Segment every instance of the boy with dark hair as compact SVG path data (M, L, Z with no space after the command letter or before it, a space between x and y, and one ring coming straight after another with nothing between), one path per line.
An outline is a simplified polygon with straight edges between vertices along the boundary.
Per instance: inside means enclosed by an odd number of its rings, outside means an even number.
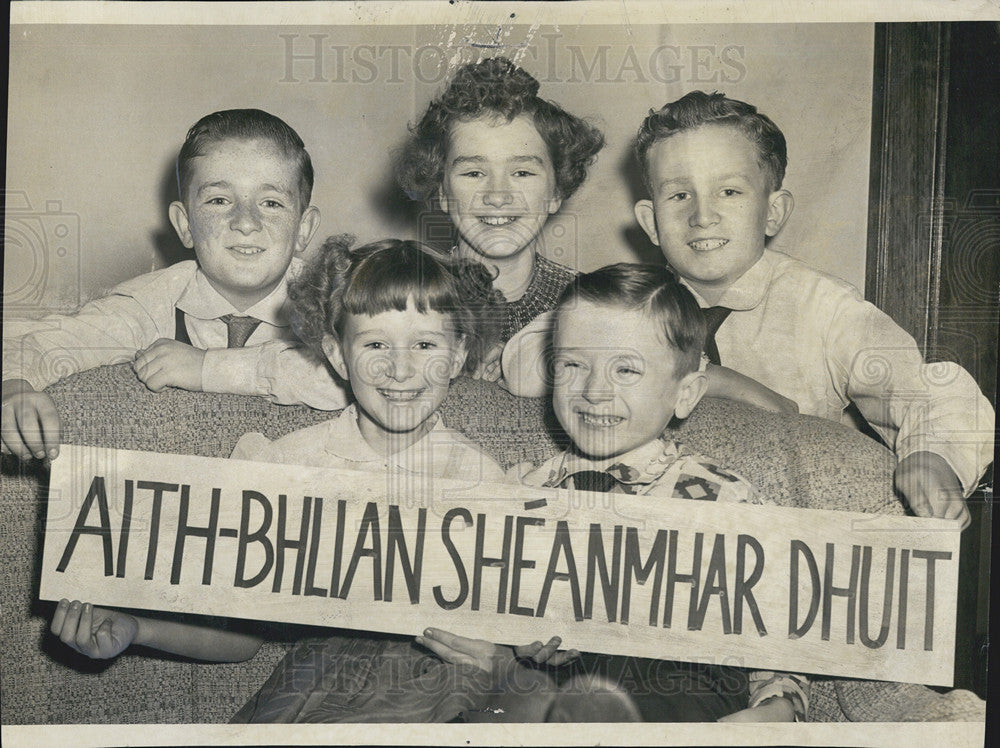
M60 434L59 415L43 388L68 375L97 366L132 360L137 375L153 392L171 386L190 390L260 395L281 403L298 402L329 408L343 407L347 399L320 364L299 349L287 308L286 281L319 224L319 209L310 205L313 176L311 161L298 134L281 119L257 109L220 110L201 119L189 130L177 162L179 200L170 204L167 214L182 243L197 257L122 283L104 297L85 304L74 316L51 315L26 324L26 333L3 341L2 441L4 449L23 459L57 457Z
M536 468L521 465L513 469L526 485L637 495L654 501L676 499L765 503L744 479L668 438L664 432L672 417L686 418L704 394L707 376L700 365L707 327L693 296L666 266L620 263L580 276L564 293L555 311L553 342L553 410L573 444ZM808 707L808 681L804 676L766 672L745 672L736 668L584 653L579 664L567 666L574 675L581 668L590 675L599 673L621 687L633 680L629 693L643 721L675 722L728 720L741 721L804 721Z

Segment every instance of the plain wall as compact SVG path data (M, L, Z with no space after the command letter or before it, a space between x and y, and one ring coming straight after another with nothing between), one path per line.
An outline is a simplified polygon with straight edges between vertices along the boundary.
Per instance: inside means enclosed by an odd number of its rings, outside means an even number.
M349 231L364 241L393 235L448 241L445 217L407 200L392 180L391 153L457 64L498 53L512 57L541 81L541 95L597 123L608 140L587 182L547 226L542 253L585 271L614 261L662 259L634 222L631 205L643 195L629 151L636 129L647 111L694 89L718 90L755 104L780 126L788 139L790 160L785 185L796 197L796 207L783 232L770 244L863 288L864 280L874 27L870 24L507 26L446 25L338 27L50 25L11 26L4 295L6 312L13 316L68 309L126 279L188 257L166 219L166 205L176 197L172 165L187 128L210 110L258 106L282 117L302 135L317 171L313 200L324 216L313 247L327 234Z

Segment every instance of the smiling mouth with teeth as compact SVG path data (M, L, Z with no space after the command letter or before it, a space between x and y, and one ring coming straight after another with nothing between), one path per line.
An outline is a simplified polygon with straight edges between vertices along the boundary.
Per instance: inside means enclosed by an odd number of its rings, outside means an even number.
M423 389L407 390L392 390L379 388L378 391L380 395L393 402L408 402L416 399L420 397L424 391Z
M231 250L242 255L253 255L261 253L265 251L263 248L257 246L235 245L230 247Z
M623 421L624 417L612 415L600 415L584 412L578 412L585 425L604 427L617 425Z
M711 251L720 248L729 242L725 239L714 238L712 239L705 239L695 240L688 243L691 248L697 251Z
M490 226L504 226L514 222L519 218L516 216L480 216L479 218L480 222Z

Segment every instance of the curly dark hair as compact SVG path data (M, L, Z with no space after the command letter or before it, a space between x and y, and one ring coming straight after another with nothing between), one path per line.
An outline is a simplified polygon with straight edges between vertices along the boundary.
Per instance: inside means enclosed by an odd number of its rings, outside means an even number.
M690 291L682 285L676 273L670 268L661 264L616 263L581 275L565 289L556 307L556 312L581 300L613 308L642 311L649 317L651 324L657 325L667 344L679 353L675 373L679 377L698 370L707 332L704 314Z
M509 122L519 115L529 114L546 145L555 170L556 185L560 198L567 199L583 184L589 167L604 144L604 137L600 130L580 118L570 114L554 103L538 97L539 82L527 72L503 56L461 66L443 94L432 101L418 124L410 126L410 138L395 159L396 178L403 190L415 201L432 198L443 180L450 132L455 122L485 117L502 118Z
M635 144L635 151L647 189L652 189L648 172L648 151L656 143L678 133L711 124L724 125L734 127L747 138L757 151L758 161L768 178L769 188L773 191L781 188L787 164L787 149L784 135L771 119L760 113L753 105L729 98L718 91L711 94L695 90L657 110L651 110L639 129Z
M497 307L503 297L493 289L491 274L481 263L452 256L415 241L386 239L354 248L355 236L342 234L327 238L319 251L289 284L288 293L293 305L293 327L298 336L317 356L324 356L323 341L327 334L339 339L347 314L373 315L392 310L404 311L410 298L421 313L431 310L450 315L457 334L464 339L468 353L463 371L472 372L499 338L499 314Z

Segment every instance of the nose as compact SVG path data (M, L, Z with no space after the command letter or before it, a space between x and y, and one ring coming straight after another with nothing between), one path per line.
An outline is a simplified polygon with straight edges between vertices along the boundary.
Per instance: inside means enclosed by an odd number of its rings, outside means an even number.
M237 202L234 206L230 225L232 229L241 233L248 234L260 230L262 226L259 210L256 205L242 202Z
M604 373L599 367L593 367L588 373L583 385L582 395L590 403L595 404L608 401L613 397L612 387Z
M416 368L412 353L408 350L393 350L388 359L386 371L387 376L397 382L403 382L413 377L416 372Z
M718 223L719 217L711 200L707 198L693 198L692 203L691 212L689 216L689 225L693 227L706 227Z
M491 207L501 208L514 203L514 195L506 179L496 177L491 179L487 189L483 194L482 199L484 204Z

